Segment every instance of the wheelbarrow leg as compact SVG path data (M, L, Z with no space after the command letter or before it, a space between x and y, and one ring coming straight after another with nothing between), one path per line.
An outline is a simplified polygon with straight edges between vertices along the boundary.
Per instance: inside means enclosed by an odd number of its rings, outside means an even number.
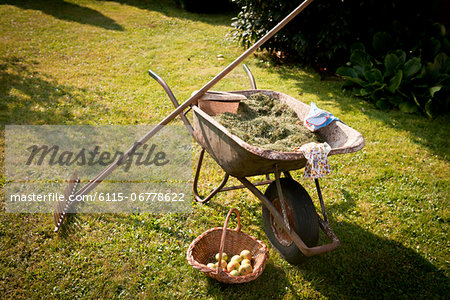
M209 195L202 199L200 195L198 193L198 181L200 174L201 167L203 160L205 149L202 148L200 152L193 184L193 191L194 197L197 202L202 203L202 204L207 202L219 192L224 187L227 182L229 178L229 174L225 172L225 175L222 181L219 185L218 187L211 191Z
M321 190L318 179L315 179L315 183L318 195L318 196L320 203L322 211L323 218L324 222L328 223L328 219L322 195Z
M278 192L278 196L280 200L280 204L282 211L283 218L285 226L288 228L289 232L293 231L292 230L289 224L285 206L285 202L282 189L281 187L280 178L280 174L278 170L278 168L275 164L275 174L276 184Z
M290 173L288 172L290 171L284 171L283 173L286 178L293 179Z

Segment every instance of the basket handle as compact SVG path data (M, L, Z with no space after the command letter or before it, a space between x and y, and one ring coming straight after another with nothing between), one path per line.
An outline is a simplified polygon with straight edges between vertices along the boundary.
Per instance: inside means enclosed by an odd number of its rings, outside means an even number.
M227 215L227 216L225 220L222 232L220 244L218 261L217 270L217 275L222 269L221 264L223 251L225 240L227 229L228 223L232 213L234 212L236 214L238 223L236 229L233 230L237 232L241 231L240 215L239 211L235 208L231 208Z

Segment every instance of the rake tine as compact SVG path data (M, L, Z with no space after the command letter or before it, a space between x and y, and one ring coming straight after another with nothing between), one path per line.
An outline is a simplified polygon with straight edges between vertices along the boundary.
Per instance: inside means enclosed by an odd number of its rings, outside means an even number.
M59 216L56 210L55 210L54 214L53 214L55 226L56 226L59 218Z
M63 208L60 200L59 202L58 200L57 209L58 214L62 214L63 212Z
M58 201L56 207L54 214L55 229L53 230L56 232L61 228L64 221L66 215L72 205L73 201L69 201L70 196L74 194L75 194L77 186L80 181L76 173L74 173L71 177L67 186L64 192L64 197L63 201Z

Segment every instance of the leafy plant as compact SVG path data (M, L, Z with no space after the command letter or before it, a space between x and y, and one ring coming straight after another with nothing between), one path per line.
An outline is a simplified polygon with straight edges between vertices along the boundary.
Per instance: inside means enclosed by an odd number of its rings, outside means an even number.
M365 46L361 43L357 43L352 46L349 65L338 68L337 73L346 79L343 87L355 89L355 95L370 99L379 109L397 108L404 112L413 113L421 111L430 117L449 111L450 98L449 94L450 76L450 60L447 54L439 51L446 50L445 46L448 41L445 36L440 39L432 37L409 51L399 49L393 50L389 49L395 39L387 32L378 32L373 36L372 43L373 55L369 54ZM435 56L432 62L426 61L430 54Z
M417 34L429 18L433 16L432 7L436 0L432 0L430 5L424 6L418 1L411 0L379 1L374 0L360 1L351 1L331 0L329 1L314 1L273 38L263 45L263 49L267 50L271 53L281 52L286 56L315 67L324 67L333 72L345 62L345 58L352 44L357 40L368 43L375 31L386 31L393 28L400 33L395 35L416 40ZM233 19L234 37L240 41L243 46L247 47L265 34L294 9L301 2L281 0L232 0L241 8L237 17Z
M412 90L411 94L414 100L415 104L419 107L430 117L444 113L448 113L450 109L450 59L447 54L440 52L435 58L433 62L429 62L423 67L422 71L418 76L414 78L414 85L410 87Z

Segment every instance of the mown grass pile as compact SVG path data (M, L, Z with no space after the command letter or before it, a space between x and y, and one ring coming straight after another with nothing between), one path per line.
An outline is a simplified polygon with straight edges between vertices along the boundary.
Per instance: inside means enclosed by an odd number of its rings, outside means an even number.
M288 152L292 152L297 147L310 142L321 142L319 136L309 131L298 118L296 113L288 106L269 96L262 93L254 93L246 100L240 102L237 114L229 113L220 114L214 117L217 121L223 125L233 134L250 144L264 149Z

